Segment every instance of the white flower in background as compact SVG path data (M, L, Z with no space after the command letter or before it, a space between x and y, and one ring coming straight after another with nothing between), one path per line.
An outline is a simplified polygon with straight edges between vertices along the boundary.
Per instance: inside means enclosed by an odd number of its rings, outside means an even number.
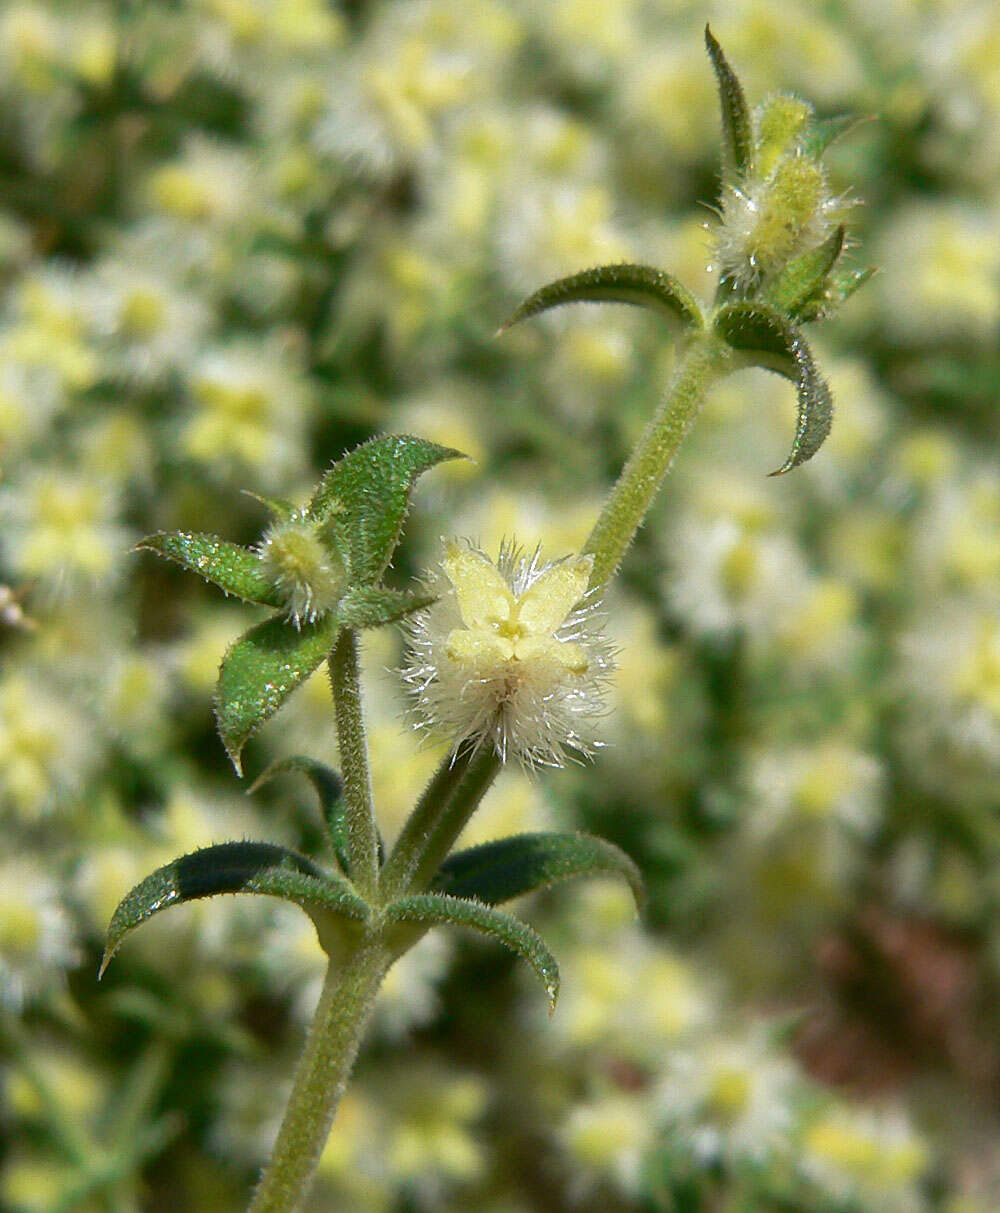
M766 1033L755 1031L749 1037L734 1039L706 1036L690 1048L675 1051L656 1095L661 1116L673 1130L680 1132L699 1158L706 1163L721 1159L763 1161L787 1143L795 1122L793 1102L797 1077L793 1065L768 1041Z
M65 980L65 971L76 962L78 956L72 923L60 899L57 885L29 857L12 855L0 867L0 1007L18 1010L27 999L59 985Z
M600 744L595 733L596 719L605 712L606 684L614 665L611 647L598 628L597 597L587 592L593 557L568 557L550 564L541 563L538 551L528 558L513 543L503 544L496 564L471 544L450 543L437 586L441 596L433 606L415 617L410 630L411 654L403 675L413 692L422 726L452 738L455 751L466 742L475 747L492 744L503 760L516 757L525 767L564 764L567 748L589 757Z
M800 1161L803 1172L837 1200L857 1202L859 1208L877 1209L882 1213L916 1213L926 1207L919 1186L931 1162L927 1145L917 1134L901 1109L856 1108L845 1104L827 1109L808 1125L802 1137Z
M643 1156L653 1141L655 1129L646 1098L642 1095L610 1095L573 1107L559 1131L562 1147L572 1161L574 1172L571 1191L582 1197L602 1179L609 1180L621 1192L634 1196L639 1192Z

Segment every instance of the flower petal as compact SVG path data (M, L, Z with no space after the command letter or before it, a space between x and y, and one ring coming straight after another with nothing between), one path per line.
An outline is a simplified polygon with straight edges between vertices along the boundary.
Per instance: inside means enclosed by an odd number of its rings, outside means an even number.
M518 619L525 631L534 636L550 636L563 622L567 616L586 591L593 565L593 556L586 556L556 565L537 578L521 597L518 603Z
M571 674L585 674L589 666L589 660L582 646L568 642L562 642L550 637L527 636L517 642L514 651L514 656L522 662L537 661L550 661Z
M482 553L456 544L449 546L443 567L455 590L463 623L469 628L481 629L510 620L515 610L515 599L497 568Z
M455 629L449 635L446 644L446 650L448 657L455 661L481 668L487 665L508 662L514 657L514 645L509 639L499 636L492 632L480 629Z

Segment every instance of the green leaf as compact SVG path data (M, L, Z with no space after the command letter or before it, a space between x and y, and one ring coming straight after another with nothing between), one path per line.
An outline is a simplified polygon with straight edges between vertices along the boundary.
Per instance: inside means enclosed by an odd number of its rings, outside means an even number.
M526 299L500 329L502 333L518 322L554 307L577 302L614 302L646 307L658 312L672 321L696 328L702 328L704 324L701 306L695 296L670 274L648 266L628 264L616 264L589 269L547 284Z
M777 308L794 316L798 316L803 305L822 295L825 289L828 276L843 249L846 230L842 224L821 244L789 262L778 277L766 287L765 298Z
M250 893L274 896L293 902L311 914L318 910L329 911L359 921L365 921L369 914L368 907L343 880L332 877L303 856L275 844L244 841L210 846L181 857L156 870L131 890L114 911L108 931L105 951L100 970L102 975L125 935L157 913L171 906L222 893Z
M720 309L715 320L716 329L731 347L745 354L743 365L758 366L775 371L794 381L798 392L798 418L795 438L789 455L784 464L770 475L783 474L812 457L828 435L832 421L833 405L829 387L816 368L811 352L799 328L774 308L758 302L730 304Z
M401 591L381 586L360 586L348 591L338 605L338 616L344 626L360 629L377 627L396 622L407 615L431 605L436 599L435 595L420 591Z
M297 755L273 762L257 778L248 791L248 796L280 774L297 771L303 773L311 782L317 794L324 822L341 870L345 875L349 875L348 840L344 811L343 784L340 774L321 762L302 755Z
M178 532L162 532L143 538L136 549L152 551L178 563L222 589L225 593L235 595L249 602L269 606L280 606L281 602L274 587L265 576L257 552L209 534Z
M408 505L412 485L419 475L442 461L466 457L459 452L419 438L402 435L392 435L368 441L350 452L330 468L321 482L309 506L309 517L328 523L338 548L346 556L351 584L374 584L380 579L398 542Z
M539 833L508 837L453 854L445 860L432 884L432 890L463 898L473 898L491 905L496 905L530 892L579 877L609 875L619 875L627 880L640 910L644 900L642 880L638 868L624 852L604 839L579 833Z
M555 1008L559 987L559 974L557 962L540 936L530 927L516 918L476 901L435 893L410 895L391 903L383 913L387 923L408 923L426 926L451 925L466 927L480 931L515 951L530 964L545 987L551 1010Z
M813 158L819 158L832 143L857 125L861 121L856 115L839 115L827 119L813 120L809 125L800 142L802 153Z
M706 24L705 31L705 42L717 77L722 119L724 142L724 159L729 169L742 179L748 174L752 166L753 138L752 123L749 110L741 84L728 62L719 44Z
M240 755L246 742L261 725L274 714L296 687L314 672L330 651L341 627L335 612L298 628L282 617L274 617L250 629L230 646L221 665L215 701L215 712L220 735L237 773L242 774Z

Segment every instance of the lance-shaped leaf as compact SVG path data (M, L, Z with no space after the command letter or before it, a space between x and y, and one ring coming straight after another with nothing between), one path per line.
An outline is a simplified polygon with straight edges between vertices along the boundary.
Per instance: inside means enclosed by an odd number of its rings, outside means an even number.
M726 58L720 45L706 24L705 41L717 77L722 119L724 142L724 159L728 168L741 178L748 174L752 166L753 136L751 116L741 84Z
M436 600L434 595L421 591L402 591L380 586L358 586L347 592L338 605L338 616L343 626L359 629L374 628L395 622L414 612L430 605Z
M318 668L334 644L340 625L335 612L298 628L282 617L274 617L250 629L230 646L221 665L214 706L219 733L237 773L242 774L240 754L247 740L282 704L296 687Z
M343 798L343 783L339 773L322 763L306 756L296 755L273 762L257 778L248 791L248 796L280 774L298 771L305 775L311 782L317 794L323 819L341 870L345 875L349 875L348 840L345 818L345 802Z
M249 602L269 606L281 606L281 601L274 586L265 576L257 553L213 535L182 532L161 532L145 538L137 545L138 549L153 551L184 566L225 591Z
M450 925L472 928L511 948L530 964L545 987L551 1010L555 1008L559 987L558 965L545 943L533 929L516 918L479 902L436 893L410 895L391 903L384 912L386 923L404 923L427 926Z
M453 854L444 861L432 884L432 890L464 898L473 898L491 905L496 905L528 893L579 877L613 875L625 877L640 909L645 898L639 869L624 852L604 839L580 833L536 833L504 838Z
M843 249L846 230L842 224L821 244L789 262L776 279L769 283L765 291L766 299L780 310L799 317L803 306L821 297L826 289L828 276Z
M275 896L297 904L307 912L328 911L358 921L365 921L369 914L368 907L342 879L330 876L305 857L283 847L267 843L243 841L210 846L181 857L154 871L128 893L115 910L108 931L105 951L100 970L102 975L125 935L157 913L171 906L196 899L224 893L247 893Z
M695 328L703 328L704 322L701 307L696 297L670 274L650 266L627 264L617 264L589 269L552 282L536 291L523 302L501 328L500 332L525 319L557 306L580 302L614 302L646 307L665 316L672 322Z
M759 366L775 371L794 381L798 391L798 417L795 437L788 459L772 475L782 474L811 458L821 446L830 431L833 407L830 389L816 368L811 352L800 330L789 319L764 303L732 303L720 309L715 321L716 329L730 346L744 355L744 365Z
M397 545L409 502L412 485L419 475L442 461L466 457L462 453L419 438L402 435L393 435L370 440L347 454L330 468L321 482L309 506L309 517L326 522L340 551L347 557L351 585L377 583L385 570Z

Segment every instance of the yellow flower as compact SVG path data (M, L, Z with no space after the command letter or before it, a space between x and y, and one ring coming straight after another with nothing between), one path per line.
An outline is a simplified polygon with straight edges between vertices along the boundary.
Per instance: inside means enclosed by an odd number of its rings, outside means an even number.
M415 695L423 725L451 736L456 750L466 741L477 747L490 742L504 760L516 756L525 766L562 765L567 748L589 756L599 743L592 725L604 711L604 687L613 664L610 647L596 625L594 598L587 593L593 557L573 557L543 565L538 553L526 558L512 545L503 545L496 565L472 545L449 544L440 577L441 596L434 606L417 617L411 628L412 653L404 675Z

